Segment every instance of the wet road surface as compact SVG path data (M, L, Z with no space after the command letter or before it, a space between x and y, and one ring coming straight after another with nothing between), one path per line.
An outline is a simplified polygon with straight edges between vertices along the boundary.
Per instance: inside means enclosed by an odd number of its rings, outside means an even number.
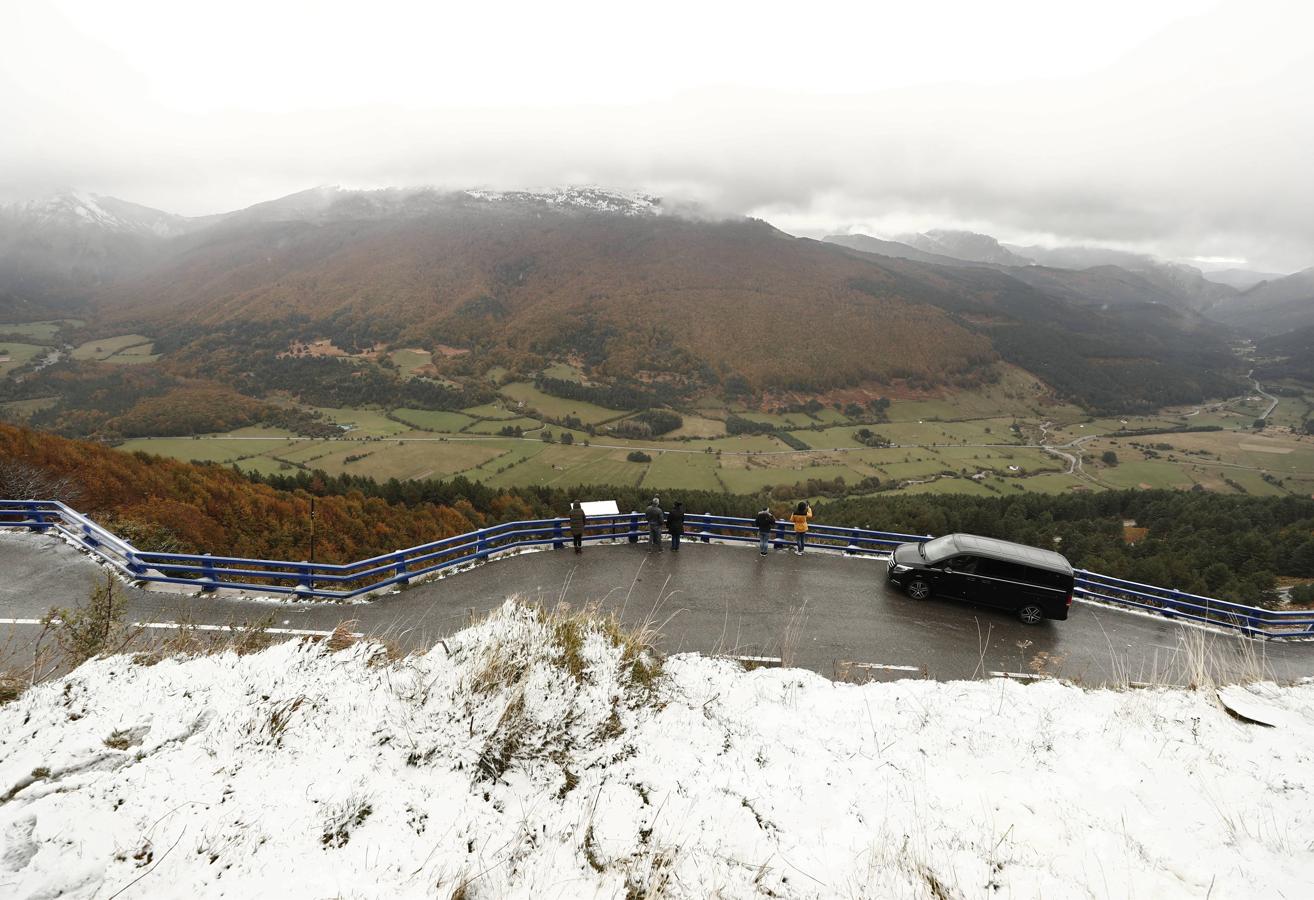
M589 545L580 556L568 549L521 553L361 603L287 602L235 598L225 593L185 594L129 589L128 617L136 622L254 623L271 616L275 627L329 631L343 621L355 620L354 631L386 635L407 647L427 647L514 596L549 606L562 602L617 613L628 626L651 621L661 633L659 648L666 653L689 651L775 658L833 677L888 680L896 677L971 678L1000 672L1056 676L1093 684L1133 681L1186 682L1200 652L1186 652L1186 644L1204 645L1217 668L1262 668L1271 677L1285 682L1314 674L1314 644L1256 641L1204 631L1167 620L1077 601L1068 620L1027 627L1007 613L944 600L914 601L884 584L885 562L813 552L801 557L780 550L762 558L753 547L686 543L679 552L649 553L644 544ZM53 605L78 605L106 575L92 559L52 536L0 532L0 619L37 619ZM0 643L21 657L40 628L0 623Z

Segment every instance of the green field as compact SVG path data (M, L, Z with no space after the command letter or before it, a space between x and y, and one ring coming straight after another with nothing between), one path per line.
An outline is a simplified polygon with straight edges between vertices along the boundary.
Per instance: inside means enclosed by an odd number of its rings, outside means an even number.
M998 495L1007 489L996 484L997 490L992 490L982 484L970 479L941 477L933 481L910 485L901 489L900 493L919 494L962 494L982 496Z
M428 351L416 349L402 349L393 351L389 355L391 360L397 365L400 373L405 378L413 378L417 370L432 364L432 354Z
M518 427L527 432L535 432L542 427L542 423L535 419L524 417L517 417L505 419L492 419L473 422L464 430L470 434L498 435L503 428L513 428ZM527 436L537 436L531 434Z
M27 419L35 412L52 407L59 402L59 398L52 397L23 400L0 402L0 419L11 421L22 421Z
M456 433L473 424L476 420L462 413L442 411L419 410L402 408L393 410L393 416L421 430L445 433Z
M78 326L83 324L82 320L71 319L67 320L52 320L36 322L12 323L0 323L0 334L22 335L34 342L44 342L44 346L52 346L56 336L63 325Z
M567 416L574 416L586 424L597 424L626 416L630 411L611 409L587 402L556 397L543 392L528 383L519 382L504 385L499 392L511 402L507 405L514 409L534 410L545 416L562 420ZM524 407L516 407L515 403L522 403Z
M895 401L889 408L890 423L852 424L831 406L809 415L763 413L708 400L682 412L684 427L662 438L638 440L612 437L604 427L634 413L551 396L523 380L502 386L498 401L458 412L411 409L320 409L329 420L351 427L333 440L287 440L291 435L271 429L244 429L241 435L278 437L270 442L236 442L237 433L199 441L182 438L142 439L123 446L187 459L208 459L262 472L284 472L304 467L385 479L447 478L459 475L494 486L607 484L634 485L662 492L684 489L749 493L816 480L856 485L864 478L878 477L883 487L914 493L1016 494L1147 487L1269 494L1308 493L1314 489L1314 442L1276 427L1255 433L1249 404L1217 405L1188 417L1195 407L1175 408L1156 415L1093 419L1074 408L1046 401L1033 380L1014 372L993 386L948 397ZM1118 430L1203 424L1211 417L1230 424L1225 431L1094 439L1082 445L1086 473L1066 474L1068 461L1029 445L1041 440L1040 422L1049 422L1050 442L1059 443ZM790 434L814 449L797 453L772 434L727 436L723 417L732 413L766 424L795 428ZM150 357L150 340L137 335L95 343L100 358ZM530 409L552 418L577 417L589 425L604 425L596 435L573 429L573 445L558 442L566 430L528 415ZM1298 424L1308 406L1306 397L1283 398L1273 423L1285 418ZM901 446L883 449L864 447L852 435L864 426ZM412 372L425 362L418 351L393 351L395 362ZM582 379L580 369L558 362L543 371L551 377ZM31 406L0 408L0 414L23 415L50 401L33 401ZM500 437L498 433L506 426L523 428L525 440ZM635 463L625 458L632 448L642 449L652 461ZM1109 448L1118 453L1120 465L1106 466L1099 458Z
M395 436L412 430L409 425L389 419L385 410L376 409L338 408L314 408L328 420L344 427L344 433L352 437L371 436Z
M723 489L715 458L706 454L668 452L651 454L654 461L648 465L641 483L644 487L656 490L680 488L693 490L697 489L715 491Z
M104 359L104 362L115 364L128 364L126 365L149 363L157 361L161 355L153 353L153 342L129 347Z
M85 360L108 361L117 356L125 357L114 361L131 363L148 361L153 342L151 338L137 334L132 334L105 338L86 342L71 352L74 360Z
M6 342L0 342L0 377L4 377L10 372L16 369L48 351L48 347L40 345Z
M556 362L541 371L544 376L560 380L581 383L585 380L582 370L578 367L565 362Z
M518 484L537 484L562 486L580 484L612 484L637 485L644 474L646 466L625 461L625 452L600 448L568 447L555 444L542 444L542 451L527 458L504 472L485 480L492 486L506 486Z
M508 439L501 441L481 441L479 445L493 448L497 455L487 461L457 473L459 475L474 481L486 482L499 474L544 451L548 445L541 442L521 441Z
M305 447L310 442L241 440L234 438L207 438L199 439L176 437L172 438L136 438L125 441L117 447L126 452L140 451L181 460L229 463L256 457L270 457L276 454L282 455L293 448Z
M684 424L678 429L663 436L664 439L693 438L717 438L727 436L724 421L692 414L681 414Z
M473 418L496 419L508 420L521 417L519 413L514 410L514 403L509 406L504 403L489 403L461 410L464 414Z

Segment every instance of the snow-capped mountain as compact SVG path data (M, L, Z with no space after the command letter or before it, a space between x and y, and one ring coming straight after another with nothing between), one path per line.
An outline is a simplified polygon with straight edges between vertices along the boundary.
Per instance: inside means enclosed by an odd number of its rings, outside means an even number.
M0 206L0 216L42 229L60 228L93 229L166 238L185 233L193 227L191 219L113 197L78 191L64 191L43 199Z
M544 190L522 191L469 190L462 193L471 198L491 202L512 202L544 205L554 209L574 209L593 212L612 213L631 216L660 214L662 210L660 198L640 193L611 191L595 187L568 187Z

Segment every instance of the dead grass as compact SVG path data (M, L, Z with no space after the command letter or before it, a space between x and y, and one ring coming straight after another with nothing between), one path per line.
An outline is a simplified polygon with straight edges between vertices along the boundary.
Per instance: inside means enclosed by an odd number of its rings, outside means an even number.
M325 823L321 838L321 844L328 848L344 848L350 840L352 831L362 825L373 812L372 805L365 797L353 796L331 810Z
M634 628L625 626L616 613L602 615L594 605L575 610L563 601L550 610L540 605L529 606L538 622L548 626L551 657L578 683L583 684L589 676L589 662L584 651L588 638L596 633L609 646L620 650L620 669L629 685L651 691L662 674L662 660L654 647L661 636L650 616ZM513 647L496 643L486 650L483 665L474 678L472 687L478 693L487 694L521 683L531 664L531 660Z
M183 659L231 652L242 656L262 651L274 643L274 636L269 633L275 622L272 615L254 623L231 622L225 627L218 629L203 627L188 619L177 620L176 627L160 633L151 640L146 648L136 653L133 658L134 663L144 666L154 665L166 659Z

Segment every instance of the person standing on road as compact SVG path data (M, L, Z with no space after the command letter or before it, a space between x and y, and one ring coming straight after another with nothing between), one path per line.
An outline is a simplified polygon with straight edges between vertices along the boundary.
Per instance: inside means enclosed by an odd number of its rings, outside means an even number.
M662 552L661 530L664 522L664 513L660 505L659 497L654 496L650 504L645 511L650 537L650 551Z
M574 547L574 552L579 555L582 551L582 542L585 530L586 516L580 504L576 501L572 501L569 517L570 523L570 530Z
M768 507L764 507L756 516L754 520L759 533L759 545L760 555L767 557L772 531L776 523L775 518Z
M805 539L808 528L808 522L813 516L813 511L806 500L799 502L791 518L794 528L797 546L795 552L800 555L804 553Z
M676 501L672 510L667 517L667 528L671 538L671 552L678 552L681 538L684 532L684 519L685 513L682 501Z

